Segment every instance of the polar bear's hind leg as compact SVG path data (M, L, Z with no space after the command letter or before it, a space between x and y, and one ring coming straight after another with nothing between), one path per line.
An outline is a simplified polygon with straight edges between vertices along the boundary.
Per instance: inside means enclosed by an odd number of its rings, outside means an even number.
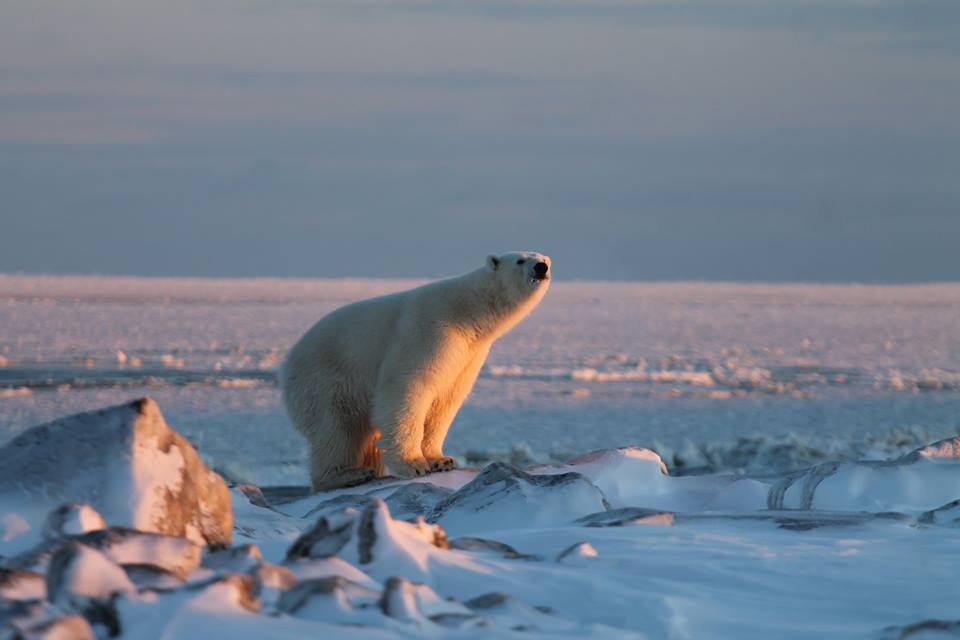
M382 474L382 467L376 443L379 433L369 428L352 427L342 424L330 424L337 421L327 421L322 435L315 432L310 440L310 473L312 485L315 491L358 485L369 481Z

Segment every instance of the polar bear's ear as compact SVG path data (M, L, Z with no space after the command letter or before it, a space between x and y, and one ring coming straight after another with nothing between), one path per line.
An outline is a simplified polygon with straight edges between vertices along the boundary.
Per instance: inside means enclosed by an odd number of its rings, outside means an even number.
M487 258L487 265L492 271L496 271L500 265L500 259L494 255L490 254Z

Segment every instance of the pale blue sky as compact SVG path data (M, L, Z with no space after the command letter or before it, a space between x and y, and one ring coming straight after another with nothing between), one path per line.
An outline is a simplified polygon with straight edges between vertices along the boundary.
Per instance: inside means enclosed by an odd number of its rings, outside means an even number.
M819 280L897 281L960 280L960 3L953 0L700 0L656 2L558 0L495 2L435 1L173 0L164 2L3 0L0 17L0 271L169 275L440 276L479 266L487 253L521 248L551 253L561 277L619 279Z

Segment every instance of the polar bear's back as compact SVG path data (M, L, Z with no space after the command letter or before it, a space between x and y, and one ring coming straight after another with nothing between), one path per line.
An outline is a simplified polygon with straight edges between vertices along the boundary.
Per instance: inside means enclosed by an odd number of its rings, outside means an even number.
M339 378L352 378L366 386L373 384L385 355L398 339L409 340L422 333L423 326L441 308L447 306L447 289L454 286L451 279L351 303L332 311L315 323L293 347L286 358L280 373L281 384L285 390L324 382L321 378L335 373Z
M387 346L405 304L402 295L397 293L354 302L331 312L315 323L292 348L282 368L281 381L285 388L294 382L293 377L315 372L319 374L336 370L342 375L350 373L354 376L366 377L375 374L375 370Z

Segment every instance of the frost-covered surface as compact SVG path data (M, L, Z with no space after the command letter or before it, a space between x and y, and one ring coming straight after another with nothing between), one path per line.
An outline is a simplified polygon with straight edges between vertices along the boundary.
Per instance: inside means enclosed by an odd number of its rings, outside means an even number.
M0 544L7 553L62 534L78 534L102 528L104 515L109 522L148 531L181 535L200 543L225 543L231 540L232 524L227 487L221 477L206 467L191 444L167 425L155 401L145 398L127 404L68 417L27 430L0 447ZM36 517L48 513L39 527Z
M474 465L496 458L520 464L561 461L586 450L637 443L655 448L677 473L692 470L744 470L755 475L790 471L833 459L891 459L925 443L957 434L960 404L960 284L899 286L563 282L561 264L557 282L535 313L498 343L448 437L449 452ZM237 480L268 484L305 483L304 448L282 412L274 375L286 349L323 313L352 300L411 286L415 282L382 280L220 280L20 276L0 275L0 432L8 438L25 428L68 414L114 404L148 393L160 402L169 420L201 449L208 462Z
M387 478L356 487L315 494L305 488L236 486L231 493L236 526L234 546L201 547L187 539L108 526L88 505L71 504L48 517L48 538L33 549L0 557L0 637L17 630L28 636L56 629L65 637L180 638L502 638L927 638L960 627L956 574L960 570L959 499L929 509L945 495L960 495L960 460L951 456L909 455L889 463L841 462L764 482L724 475L673 477L655 452L629 447L586 453L563 464L517 468L502 462L406 481ZM792 487L803 485L809 504L785 508Z
M960 630L960 461L957 434L960 430L960 285L884 286L557 283L537 312L497 344L447 443L466 468L411 481L382 480L359 487L313 495L298 485L305 481L303 446L283 416L274 379L285 349L322 313L351 300L411 285L400 281L226 281L0 276L0 445L33 425L151 394L174 426L196 444L205 461L232 478L233 547L211 548L181 537L126 529L119 512L48 484L40 501L23 485L0 498L0 630L10 623L36 637L191 638L633 637L662 638L927 638ZM161 475L139 478L133 469L118 492L148 493L151 482L175 487L176 456L147 451ZM73 470L101 458L75 455Z

